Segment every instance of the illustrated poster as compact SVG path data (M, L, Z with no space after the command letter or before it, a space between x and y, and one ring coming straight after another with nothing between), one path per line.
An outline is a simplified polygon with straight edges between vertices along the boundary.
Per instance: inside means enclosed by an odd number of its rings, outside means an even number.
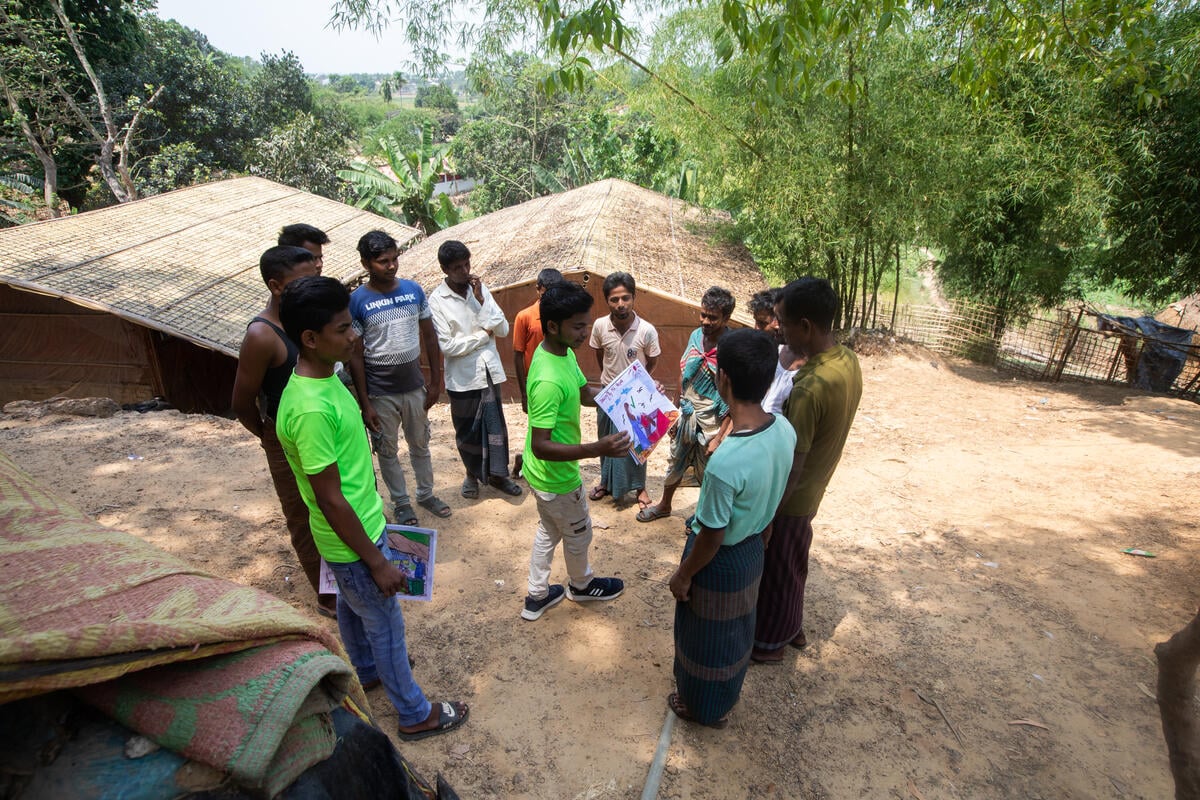
M596 396L597 403L613 422L619 431L629 434L632 441L630 449L631 456L640 463L645 463L658 442L667 436L671 428L678 420L680 413L667 397L658 390L654 381L640 362L634 361Z
M424 528L388 524L386 530L392 555L392 562L405 576L409 591L396 594L400 600L430 601L432 596L437 534L436 530ZM324 594L338 594L336 579L322 558L319 593Z

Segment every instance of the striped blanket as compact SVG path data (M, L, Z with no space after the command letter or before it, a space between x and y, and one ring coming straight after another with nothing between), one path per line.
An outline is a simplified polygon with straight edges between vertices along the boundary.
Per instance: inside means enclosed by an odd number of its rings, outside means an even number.
M69 688L82 699L165 747L226 772L238 783L274 795L310 766L330 756L336 743L329 713L337 706L367 710L366 700L336 636L290 605L264 592L210 576L132 536L105 528L46 490L0 452L0 703Z

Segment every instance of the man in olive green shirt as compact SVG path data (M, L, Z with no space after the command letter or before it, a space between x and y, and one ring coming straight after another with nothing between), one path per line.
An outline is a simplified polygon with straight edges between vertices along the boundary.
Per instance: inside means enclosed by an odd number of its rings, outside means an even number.
M840 301L827 280L805 277L786 285L775 308L788 347L809 359L794 377L792 390L784 405L784 413L796 432L796 445L791 472L767 542L763 576L759 589L753 660L761 663L781 661L787 644L801 649L808 644L803 629L804 595L812 533L811 522L839 461L862 394L862 378L856 354L833 340L832 326Z

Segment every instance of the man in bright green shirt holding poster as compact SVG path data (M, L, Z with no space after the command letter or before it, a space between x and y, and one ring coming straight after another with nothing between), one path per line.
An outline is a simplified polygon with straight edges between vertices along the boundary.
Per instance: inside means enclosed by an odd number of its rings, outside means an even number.
M539 301L544 338L535 353L527 376L528 422L523 473L536 497L539 522L532 549L527 595L521 617L532 622L567 596L576 602L612 600L624 591L621 579L593 577L588 555L592 534L591 520L578 462L582 458L628 456L630 440L626 433L614 434L587 444L581 444L580 405L594 406L596 389L588 387L573 351L584 343L590 331L593 298L583 287L571 281L550 286ZM554 551L561 540L568 572L569 588L549 582Z

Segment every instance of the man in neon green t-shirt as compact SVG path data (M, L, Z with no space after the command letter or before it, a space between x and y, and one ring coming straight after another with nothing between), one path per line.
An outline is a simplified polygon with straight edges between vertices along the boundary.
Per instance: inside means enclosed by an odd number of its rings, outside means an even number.
M336 279L314 276L290 282L280 300L280 318L286 333L299 349L295 370L282 393L276 417L276 432L309 511L314 540L338 584L338 626L344 645L363 685L381 684L399 713L399 737L407 741L449 731L465 721L469 711L464 703L443 702L431 704L413 678L407 656L404 622L395 594L406 589L405 576L391 563L381 499L376 491L369 442L354 398L333 371L337 361L348 362L358 337L351 324L348 290Z
M533 621L566 596L577 602L611 600L622 594L624 586L621 579L594 577L587 555L593 532L578 462L581 458L628 456L629 436L620 432L586 444L581 444L580 405L595 406L595 389L587 386L573 351L584 343L590 330L593 297L577 283L566 282L549 287L539 300L544 339L535 352L527 377L528 421L523 473L535 495L540 519L531 554L527 595L521 617ZM569 588L549 583L553 554L561 540L569 578Z

